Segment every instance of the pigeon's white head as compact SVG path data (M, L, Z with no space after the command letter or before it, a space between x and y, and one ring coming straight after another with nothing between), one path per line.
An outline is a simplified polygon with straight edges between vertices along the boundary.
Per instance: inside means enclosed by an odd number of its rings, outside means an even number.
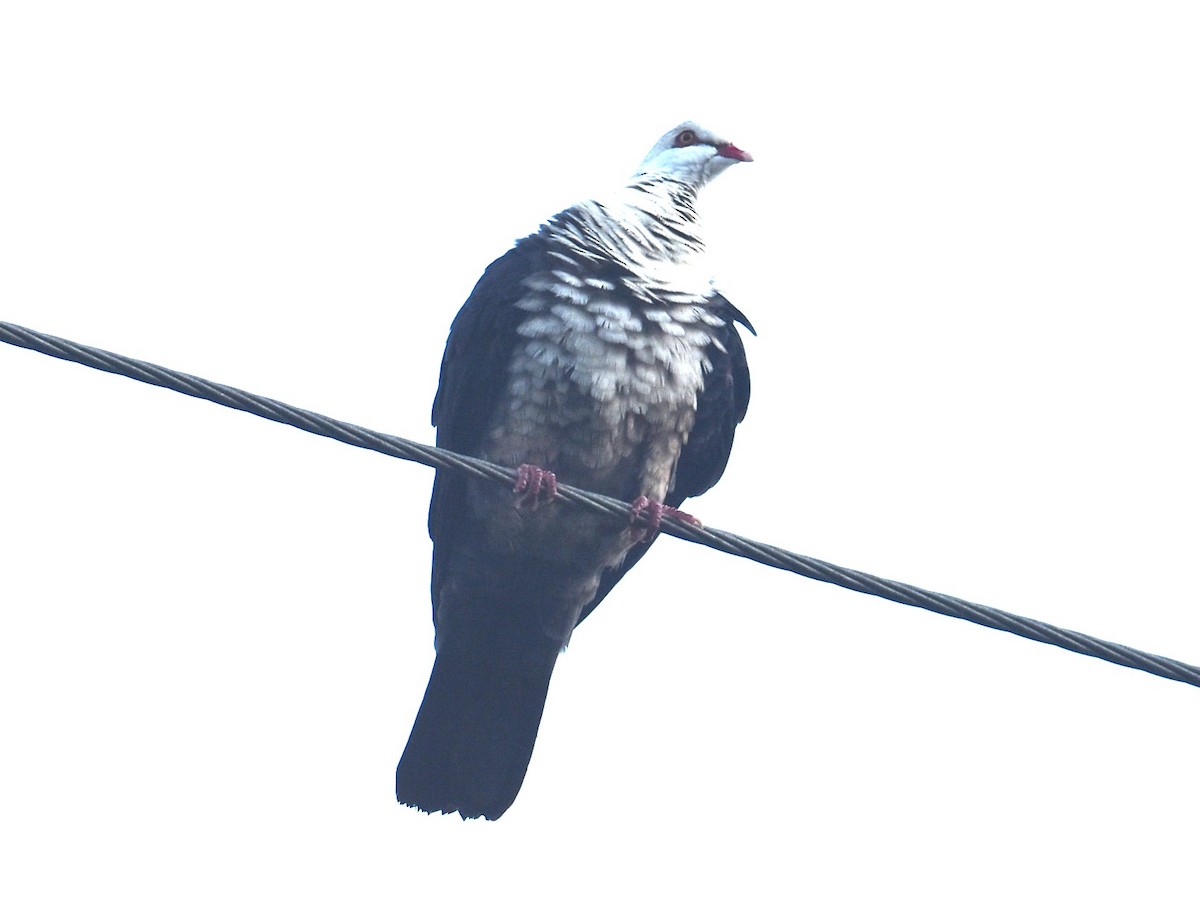
M701 186L734 163L753 161L751 156L728 141L689 120L677 126L662 137L647 154L635 175L658 175L677 179L696 187Z

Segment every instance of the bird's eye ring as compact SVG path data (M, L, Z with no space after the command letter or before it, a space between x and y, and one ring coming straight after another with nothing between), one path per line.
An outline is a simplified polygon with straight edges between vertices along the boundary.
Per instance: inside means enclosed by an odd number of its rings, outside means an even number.
M677 147L683 147L693 145L697 142L697 136L695 132L689 129L681 131L676 137L674 144Z

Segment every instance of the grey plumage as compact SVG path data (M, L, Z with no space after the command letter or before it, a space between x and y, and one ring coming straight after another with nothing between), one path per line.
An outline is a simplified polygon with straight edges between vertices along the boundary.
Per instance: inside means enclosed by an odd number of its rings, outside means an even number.
M630 500L638 496L674 505L711 487L726 466L735 426L744 415L750 391L744 353L733 323L748 321L714 289L702 265L695 192L706 181L747 154L689 122L663 136L628 185L609 196L581 203L561 213L489 267L451 327L433 413L439 445L510 466L533 464L574 485ZM511 804L525 775L553 668L575 627L649 547L631 528L603 522L557 503L521 501L493 485L438 471L429 513L434 555L432 586L437 654L431 680L397 773L397 798L424 810L496 818Z

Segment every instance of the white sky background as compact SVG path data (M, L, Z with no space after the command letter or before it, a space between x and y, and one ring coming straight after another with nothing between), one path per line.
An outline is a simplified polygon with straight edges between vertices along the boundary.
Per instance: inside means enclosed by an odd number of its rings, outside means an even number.
M1194 663L1200 661L1196 468L1200 37L1190 3L825 3L780 12L777 4L570 7L527 4L413 15L390 3L10 4L0 16L0 318L251 390L361 424L429 442L428 413L448 324L486 264L555 210L621 182L661 132L690 116L721 131L757 158L724 174L703 197L715 274L761 332L748 345L755 393L724 481L690 508L714 526ZM215 915L748 914L981 916L1144 915L1196 902L1200 690L664 539L579 633L557 670L532 767L516 805L496 824L422 815L394 804L393 775L432 662L425 513L432 472L154 388L3 345L0 669L0 912L9 915Z

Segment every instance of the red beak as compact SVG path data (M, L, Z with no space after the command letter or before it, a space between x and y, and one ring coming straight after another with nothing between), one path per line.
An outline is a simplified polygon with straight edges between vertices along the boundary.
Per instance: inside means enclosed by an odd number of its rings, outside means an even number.
M720 156L744 162L749 162L753 161L753 157L748 153L742 150L730 143L724 143L717 148L717 151Z

